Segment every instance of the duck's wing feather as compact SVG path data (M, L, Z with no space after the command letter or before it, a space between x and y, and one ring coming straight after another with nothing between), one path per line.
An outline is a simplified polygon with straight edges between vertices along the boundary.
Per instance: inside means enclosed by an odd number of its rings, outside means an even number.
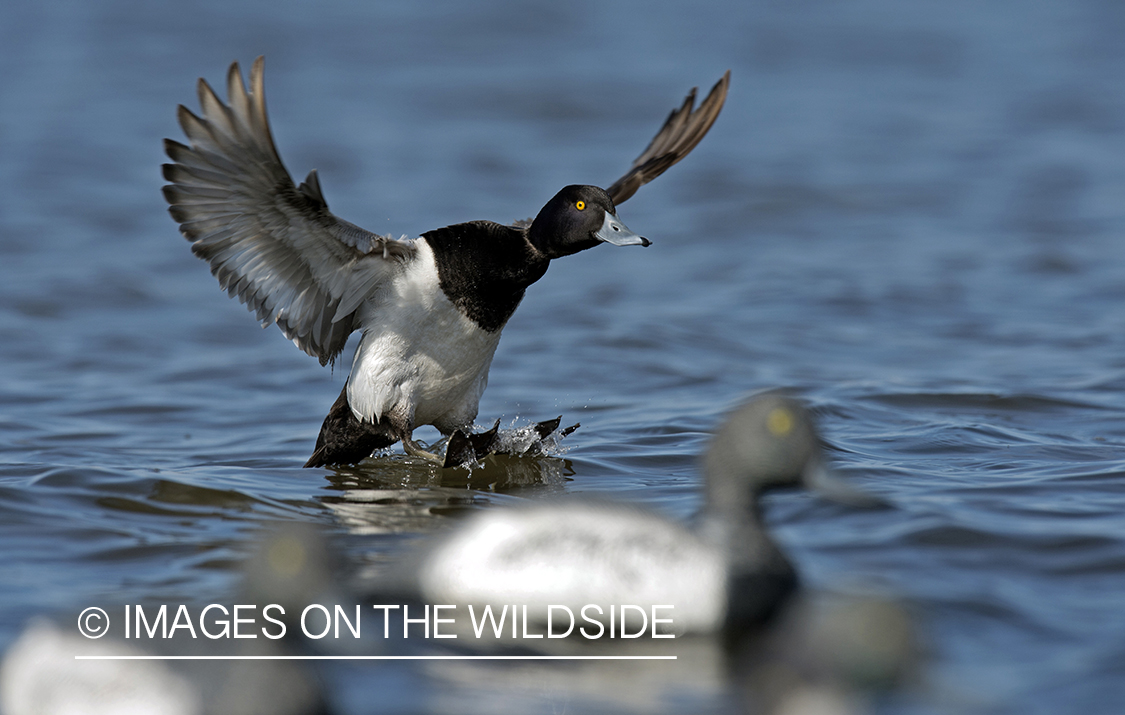
M296 345L325 364L335 359L353 330L356 308L417 255L413 243L377 235L334 216L328 209L315 170L297 187L280 159L269 128L264 97L263 58L259 57L251 68L248 91L237 62L232 64L227 77L228 105L223 103L203 78L199 82L200 116L180 105L177 116L191 146L165 139L165 151L174 163L163 165L163 177L171 183L162 188L172 215L197 256L208 261L215 276L231 296L238 296L266 327L274 322Z
M654 179L683 158L697 145L710 129L722 109L728 91L730 74L729 69L714 86L698 108L694 107L697 88L693 88L679 108L672 111L662 127L644 151L634 161L629 171L609 187L607 192L616 206L632 196L642 185Z

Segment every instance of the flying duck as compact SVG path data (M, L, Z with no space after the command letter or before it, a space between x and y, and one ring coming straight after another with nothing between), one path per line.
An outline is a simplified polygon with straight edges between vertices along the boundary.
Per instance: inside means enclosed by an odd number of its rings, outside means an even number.
M733 413L715 435L703 459L704 504L692 527L631 505L569 498L486 510L474 515L419 554L407 570L423 602L474 605L522 604L533 613L545 613L550 605L569 607L576 616L590 603L604 611L589 610L585 616L608 620L610 604L633 604L650 613L655 605L678 633L722 633L735 636L767 619L797 586L797 572L763 527L759 498L767 490L797 486L828 487L826 495L864 507L872 504L828 471L815 425L800 401L775 393L767 393L750 399Z
M263 57L251 66L248 90L236 61L227 75L227 105L202 78L198 84L200 115L180 105L177 117L190 145L167 139L163 147L173 163L163 164L164 196L194 254L207 261L222 288L248 306L264 327L275 322L287 338L324 365L335 361L353 330L363 331L347 382L324 421L307 467L353 464L400 440L408 454L442 462L411 439L414 428L431 424L445 435L471 430L501 331L531 284L543 276L551 260L607 243L619 246L651 244L618 219L616 208L640 187L686 156L705 135L722 109L729 82L729 70L696 109L694 88L625 175L605 189L587 185L568 185L551 198L528 225L507 225L481 220L435 229L409 241L378 235L334 216L328 209L315 169L297 186L281 161L270 131L264 98Z

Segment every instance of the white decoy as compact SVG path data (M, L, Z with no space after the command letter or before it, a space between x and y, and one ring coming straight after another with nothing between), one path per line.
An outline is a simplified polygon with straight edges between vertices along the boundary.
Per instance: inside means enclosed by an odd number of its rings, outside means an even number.
M327 715L333 711L317 671L301 660L290 659L303 654L302 647L316 644L300 638L297 621L302 608L311 603L348 602L337 575L338 559L318 528L299 522L285 522L264 531L245 564L241 592L235 603L252 604L254 624L244 627L245 636L210 638L173 627L171 637L142 638L139 624L134 638L126 638L126 624L115 614L105 636L92 639L81 634L71 616L59 622L45 618L36 618L0 656L0 714L9 715ZM266 625L276 633L276 626L264 620L262 607L279 604L284 610L281 620L288 622L287 635L279 640L263 637L256 627ZM178 613L168 616L162 623L204 622L198 609L192 609L199 618L181 622Z
M575 499L484 511L442 538L415 564L418 593L426 603L492 605L497 611L505 604L528 607L528 613L543 614L549 605L566 606L576 615L588 604L602 608L601 622L608 622L610 605L633 604L649 612L652 606L672 606L656 613L673 621L673 633L737 633L767 618L796 586L796 572L763 527L759 503L760 494L773 488L829 484L820 441L809 414L798 401L775 393L754 397L732 414L714 437L704 458L705 501L694 528L641 509L618 504ZM856 497L846 485L833 488L838 497Z

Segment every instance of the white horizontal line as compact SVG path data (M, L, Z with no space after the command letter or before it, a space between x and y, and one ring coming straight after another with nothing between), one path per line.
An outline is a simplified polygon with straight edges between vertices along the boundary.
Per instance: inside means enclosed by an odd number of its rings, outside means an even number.
M121 656L105 655L86 656L76 655L75 660L677 660L677 655L622 656L556 655L550 656L482 655L478 656L460 655L430 655L396 656L360 655L346 656L305 656L293 655L271 656L193 656L125 655Z

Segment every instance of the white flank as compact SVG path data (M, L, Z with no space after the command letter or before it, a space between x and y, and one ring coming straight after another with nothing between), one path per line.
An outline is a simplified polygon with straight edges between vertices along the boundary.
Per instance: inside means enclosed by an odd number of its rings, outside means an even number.
M726 610L726 567L721 553L685 527L641 510L622 509L618 506L570 502L492 510L479 515L435 549L417 573L424 598L430 602L486 605L517 604L543 612L550 604L569 606L576 614L587 604L599 605L608 612L609 605L633 604L648 609L654 605L675 607L666 613L672 617L676 632L712 632L720 629Z

